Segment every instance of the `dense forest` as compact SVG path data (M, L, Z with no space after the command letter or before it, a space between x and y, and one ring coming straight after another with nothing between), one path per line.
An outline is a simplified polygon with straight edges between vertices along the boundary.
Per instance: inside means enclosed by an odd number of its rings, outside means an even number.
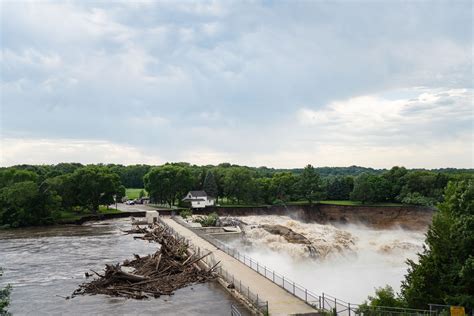
M217 165L198 166L185 163L171 163L159 166L139 165L126 166L113 164L84 165L77 163L62 163L55 165L20 165L0 169L0 225L21 226L53 223L65 212L97 212L100 205L109 205L125 196L125 188L146 188L152 202L173 205L180 204L181 198L190 190L204 190L210 195L215 196L220 204L243 205L267 205L291 203L311 203L323 200L335 200L356 201L360 203L400 203L433 206L443 201L443 191L448 182L474 178L474 169L409 170L403 167L394 167L389 170L380 170L355 166L314 168L310 165L297 169L276 169L264 167L255 168L224 163Z

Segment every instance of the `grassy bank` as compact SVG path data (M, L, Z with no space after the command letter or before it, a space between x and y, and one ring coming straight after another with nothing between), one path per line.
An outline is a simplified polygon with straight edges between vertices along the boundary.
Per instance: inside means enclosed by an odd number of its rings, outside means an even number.
M344 206L404 206L407 204L397 203L367 203L365 204L359 201L339 200L322 200L324 201L314 202L316 204L337 205ZM288 202L287 205L309 205L309 201L295 201L293 202Z
M320 201L320 204L338 205L355 206L403 206L407 204L397 203L371 203L363 204L362 202L354 201L346 201L340 200L342 201L334 200L329 200L325 201Z
M147 192L144 189L140 188L126 188L126 195L128 198L129 199L138 199L139 197L140 191L142 191L142 189L145 193L145 196L147 196Z
M109 208L108 210L106 206L100 206L99 208L99 212L95 214L89 211L82 212L70 211L71 210L65 211L61 211L60 215L60 219L58 221L59 224L63 223L67 223L76 221L86 216L94 215L109 214L113 214L122 213L122 211L121 210L117 210L114 208Z
M338 200L325 200L321 201L316 201L312 204L336 205L345 206L372 206L389 207L394 206L392 207L406 206L406 204L398 203L368 203L364 204L364 203L358 201ZM268 207L272 205L260 204L232 204L221 204L217 207L226 208L236 208L257 207ZM286 205L291 206L289 205L303 206L311 204L307 201L291 201L281 205Z

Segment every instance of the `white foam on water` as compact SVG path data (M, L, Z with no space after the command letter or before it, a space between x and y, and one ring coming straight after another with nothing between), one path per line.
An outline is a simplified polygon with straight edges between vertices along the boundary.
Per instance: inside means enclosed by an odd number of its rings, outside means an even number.
M245 229L246 235L245 240L235 241L234 245L261 263L293 280L318 294L324 292L353 303L360 303L374 293L374 288L388 284L398 291L407 269L406 258L416 259L416 254L422 250L425 236L423 231L407 231L400 228L379 230L360 225L349 224L336 226L329 224L306 223L286 216L244 216L238 218L250 225ZM317 257L312 256L306 245L296 244L287 242L284 237L270 233L256 226L264 224L275 225L283 225L308 238L317 251Z

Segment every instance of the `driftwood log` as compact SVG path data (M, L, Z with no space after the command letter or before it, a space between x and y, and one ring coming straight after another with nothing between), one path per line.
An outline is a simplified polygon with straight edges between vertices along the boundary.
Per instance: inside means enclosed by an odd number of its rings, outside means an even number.
M102 294L139 299L164 295L172 295L174 291L192 284L206 282L216 277L214 270L216 266L208 270L202 270L196 264L206 256L198 257L187 251L187 245L170 234L161 226L155 226L148 229L137 227L126 232L131 234L140 233L145 235L135 237L160 244L160 249L153 254L141 257L135 254L133 259L125 260L122 264L106 265L103 274L91 271L98 277L81 285L74 292L72 296L87 294Z

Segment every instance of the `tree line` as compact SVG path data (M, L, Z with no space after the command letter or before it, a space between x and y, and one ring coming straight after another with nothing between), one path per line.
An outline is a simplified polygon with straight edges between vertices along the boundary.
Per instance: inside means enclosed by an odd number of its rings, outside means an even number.
M208 194L217 198L220 204L269 205L305 201L311 203L322 200L348 200L366 203L393 202L431 206L443 200L443 190L449 181L473 178L474 170L470 169L411 170L401 167L394 167L389 170L380 170L355 166L330 168L316 168L309 165L304 168L294 169L276 169L264 167L255 168L224 163L217 165L198 166L187 163L169 163L160 166L138 165L125 166L114 164L83 165L78 163L61 163L56 165L21 165L0 169L0 225L22 226L47 224L57 221L62 211L84 211L97 212L99 205L107 205L124 196L125 188L145 188L153 202L174 205L179 204L183 196L190 190L205 190Z
M62 164L49 168L46 173L44 167L39 167L4 168L0 169L0 226L5 225L13 227L51 224L60 219L62 211L71 211L80 212L86 210L93 213L97 213L100 205L108 205L113 203L115 198L120 199L125 193L125 188L121 183L119 176L106 167L102 166L83 166L72 164Z
M153 201L172 205L179 204L180 198L192 189L197 190L203 189L210 195L216 198L222 204L282 204L290 202L305 201L310 203L321 200L339 200L356 201L364 203L399 203L432 206L443 200L443 191L449 181L455 181L472 178L474 174L471 170L446 171L412 170L397 166L383 171L360 167L336 168L334 174L329 173L326 168L315 168L309 165L302 169L280 170L265 168L253 168L228 164L221 164L217 166L196 166L183 163L172 163L161 166L153 167L144 177L144 185ZM326 176L321 176L319 169L325 170ZM350 174L341 174L342 170L346 170Z

